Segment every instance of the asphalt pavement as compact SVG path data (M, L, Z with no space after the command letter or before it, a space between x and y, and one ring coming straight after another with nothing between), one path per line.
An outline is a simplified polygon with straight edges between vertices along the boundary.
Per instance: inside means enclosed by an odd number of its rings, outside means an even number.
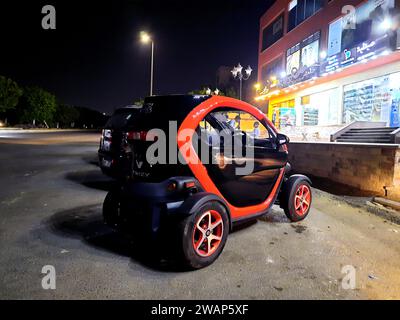
M269 215L231 233L223 253L213 265L198 271L183 272L170 267L168 261L149 262L137 253L137 247L144 244L134 243L104 226L101 217L102 201L113 182L100 173L96 156L99 133L63 132L41 133L5 132L0 132L0 299L400 299L400 227L361 208L356 208L315 188L312 209L307 219L298 223L289 223L280 207L274 207ZM47 265L54 266L56 273L56 290L42 288L42 268ZM355 288L349 288L348 271L354 270Z

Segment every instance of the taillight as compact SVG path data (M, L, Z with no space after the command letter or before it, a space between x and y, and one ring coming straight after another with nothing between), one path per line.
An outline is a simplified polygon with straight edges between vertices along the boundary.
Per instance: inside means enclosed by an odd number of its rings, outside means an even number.
M185 188L187 189L195 187L195 182L193 181L188 181L190 182L185 182Z
M140 140L144 141L146 140L146 136L147 132L145 131L129 131L131 132L127 132L126 136L128 140Z
M146 131L131 131L126 133L126 138L129 140L151 141L155 141L157 140L157 136L152 133L150 133Z
M197 192L197 188L195 182L193 181L187 181L189 182L185 182L185 185L184 183L186 190L190 193L195 193Z
M108 129L103 129L102 131L102 135L104 138L111 139L112 137L112 130Z
M104 151L109 151L111 150L112 138L112 130L108 129L103 129L102 131L102 135L100 141L100 149Z

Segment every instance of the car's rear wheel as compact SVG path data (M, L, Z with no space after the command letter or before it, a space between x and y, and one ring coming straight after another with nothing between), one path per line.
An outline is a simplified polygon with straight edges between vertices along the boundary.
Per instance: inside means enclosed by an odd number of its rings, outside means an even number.
M311 207L312 197L311 188L309 183L305 180L298 180L292 185L288 195L284 209L286 215L292 222L300 221L306 218L309 213Z
M112 188L107 194L103 203L103 216L104 222L108 225L113 228L117 226L118 219L120 211L120 190L116 188Z
M213 201L203 205L196 213L185 218L181 223L181 243L183 251L184 264L193 269L198 269L209 265L215 261L221 253L225 245L229 230L229 221L226 209L220 204L219 202Z

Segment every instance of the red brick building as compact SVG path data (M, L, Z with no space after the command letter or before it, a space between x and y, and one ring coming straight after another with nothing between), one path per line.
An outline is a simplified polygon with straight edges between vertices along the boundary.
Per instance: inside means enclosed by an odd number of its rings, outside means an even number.
M335 128L357 120L385 122L387 126L399 126L400 80L400 31L399 16L400 0L277 0L260 19L258 78L259 86L256 97L257 102L280 129L311 128L316 132L320 128Z

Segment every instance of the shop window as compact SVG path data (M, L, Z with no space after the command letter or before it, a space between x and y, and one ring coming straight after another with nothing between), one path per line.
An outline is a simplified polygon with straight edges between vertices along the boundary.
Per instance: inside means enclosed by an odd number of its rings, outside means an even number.
M289 3L288 12L289 10L288 32L294 28L308 18L315 14L318 10L322 8L323 4L323 0L293 0Z
M281 14L281 15L265 28L264 28L262 36L262 51L263 51L269 47L281 38L282 38L283 34L284 18L284 14Z
M305 126L317 126L334 125L338 124L338 116L339 100L338 102L339 88L329 90L325 91L314 94L301 97L301 112L299 116L301 117L301 124Z
M354 121L382 121L386 122L388 126L398 126L400 120L398 111L399 105L398 97L400 96L400 87L399 83L400 77L400 73L395 73L347 85L344 88L343 99L343 112L342 119L343 123L350 123Z
M261 72L261 77L262 81L264 84L273 77L278 77L279 75L282 71L283 70L282 65L282 59L281 57L274 60L268 64L262 67Z
M310 104L310 96L308 95L309 96L305 96L301 97L301 103L302 105L306 105Z
M272 105L271 120L275 126L279 129L295 126L296 122L296 114L294 106L295 106L295 100L293 99Z
M314 0L306 0L305 3L305 18L307 18L311 16L314 12Z
M296 25L297 25L304 21L305 17L305 0L299 0L297 1L296 12Z
M324 4L324 0L315 0L314 3L314 13L321 9L322 8Z
M302 125L307 126L319 125L318 124L318 108L315 106L311 104L311 96L309 95L301 97L302 113Z
M292 30L296 25L296 8L290 9L290 5L295 2L298 2L295 0L293 0L289 5L288 23L288 31Z

